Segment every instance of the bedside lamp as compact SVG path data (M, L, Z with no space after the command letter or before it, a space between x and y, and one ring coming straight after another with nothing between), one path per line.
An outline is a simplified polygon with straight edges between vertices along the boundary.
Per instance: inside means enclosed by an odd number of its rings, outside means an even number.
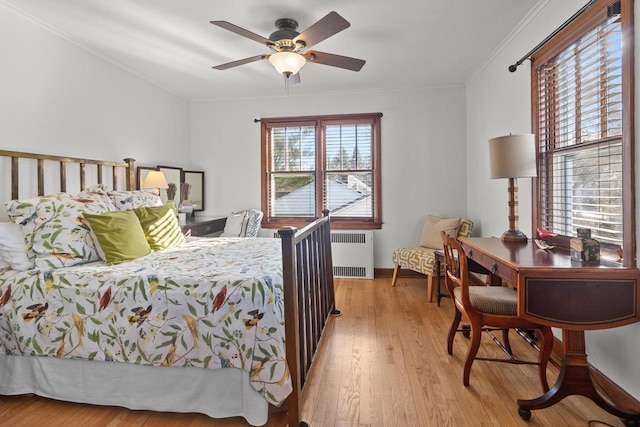
M142 184L141 183L141 188L165 189L169 187L165 177L164 173L160 171L150 171L147 175Z
M536 164L536 155L535 138L533 134L519 134L497 137L489 140L490 160L491 178L509 178L508 190L509 194L509 229L502 236L502 241L509 242L527 242L527 236L518 229L518 213L517 209L518 203L516 178L537 177Z

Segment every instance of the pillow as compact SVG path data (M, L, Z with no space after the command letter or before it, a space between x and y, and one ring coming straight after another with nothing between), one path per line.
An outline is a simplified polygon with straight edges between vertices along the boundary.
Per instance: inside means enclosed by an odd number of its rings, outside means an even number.
M25 223L34 218L37 206L41 202L53 199L69 198L70 196L65 193L57 193L59 194L37 197L29 199L12 200L5 202L5 206L8 215L13 222L20 223Z
M8 222L6 223L0 223L0 268L10 267L14 270L24 271L34 268L34 264L27 255L27 249L23 232L19 224Z
M171 201L164 205L156 207L143 207L132 209L138 218L151 249L151 250L156 251L173 247L187 241L183 234L176 215L175 203Z
M87 213L99 214L109 210L116 210L111 204L107 204L92 198L62 198L47 199L38 203L34 217L23 225L23 229L29 257L35 261L35 266L44 269L59 268L99 260L95 243L90 234L90 230L82 214Z
M101 214L94 214L84 213L83 216L86 219L90 226L92 234L97 242L96 248L99 255L102 260L110 264L115 264L136 259L150 253L151 249L145 235L137 216L132 210L127 211L122 211L108 212Z
M251 209L244 211L247 216L244 222L240 235L242 237L257 237L261 224L263 214L262 210ZM238 212L239 215L243 212Z
M133 209L141 207L148 207L161 206L162 204L158 191L154 189L147 190L125 191L110 191L107 193L111 201L118 210L122 210Z
M227 218L224 230L220 237L239 237L243 234L243 229L246 229L246 222L248 218L247 211L243 211L238 213L233 213L227 217Z
M459 227L461 222L461 218L443 218L429 215L423 229L420 244L422 246L432 248L442 248L443 244L441 235L441 231L444 231L452 237L457 237Z

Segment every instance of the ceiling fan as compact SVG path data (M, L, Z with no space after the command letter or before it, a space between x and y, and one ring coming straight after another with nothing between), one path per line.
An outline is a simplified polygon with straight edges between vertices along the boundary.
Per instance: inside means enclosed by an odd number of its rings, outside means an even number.
M266 38L247 30L226 21L209 21L213 24L220 27L265 45L275 53L261 54L215 66L214 69L224 70L241 65L261 60L268 59L280 74L284 75L288 83L300 83L299 71L305 65L307 61L355 71L359 71L365 64L365 60L312 50L305 51L310 47L328 38L349 27L350 23L335 12L331 12L301 33L297 32L298 24L296 20L288 18L278 19L275 23L277 30Z

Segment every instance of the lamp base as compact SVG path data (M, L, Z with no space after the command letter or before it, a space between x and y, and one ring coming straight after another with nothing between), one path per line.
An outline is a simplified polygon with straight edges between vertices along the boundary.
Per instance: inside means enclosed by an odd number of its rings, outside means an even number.
M507 230L502 234L501 239L504 243L505 242L526 243L528 240L527 236L522 232L519 230Z

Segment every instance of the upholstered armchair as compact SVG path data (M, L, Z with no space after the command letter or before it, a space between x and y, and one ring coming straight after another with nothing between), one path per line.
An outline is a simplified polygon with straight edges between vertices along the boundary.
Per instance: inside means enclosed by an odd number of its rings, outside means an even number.
M392 280L392 286L395 286L397 278L398 272L400 268L404 268L421 273L427 276L427 281L428 301L432 303L433 299L435 260L435 251L443 248L440 232L444 231L448 234L454 237L466 237L470 236L473 228L473 222L463 218L446 218L429 215L424 225L419 247L417 246L394 249L392 256L395 265Z

